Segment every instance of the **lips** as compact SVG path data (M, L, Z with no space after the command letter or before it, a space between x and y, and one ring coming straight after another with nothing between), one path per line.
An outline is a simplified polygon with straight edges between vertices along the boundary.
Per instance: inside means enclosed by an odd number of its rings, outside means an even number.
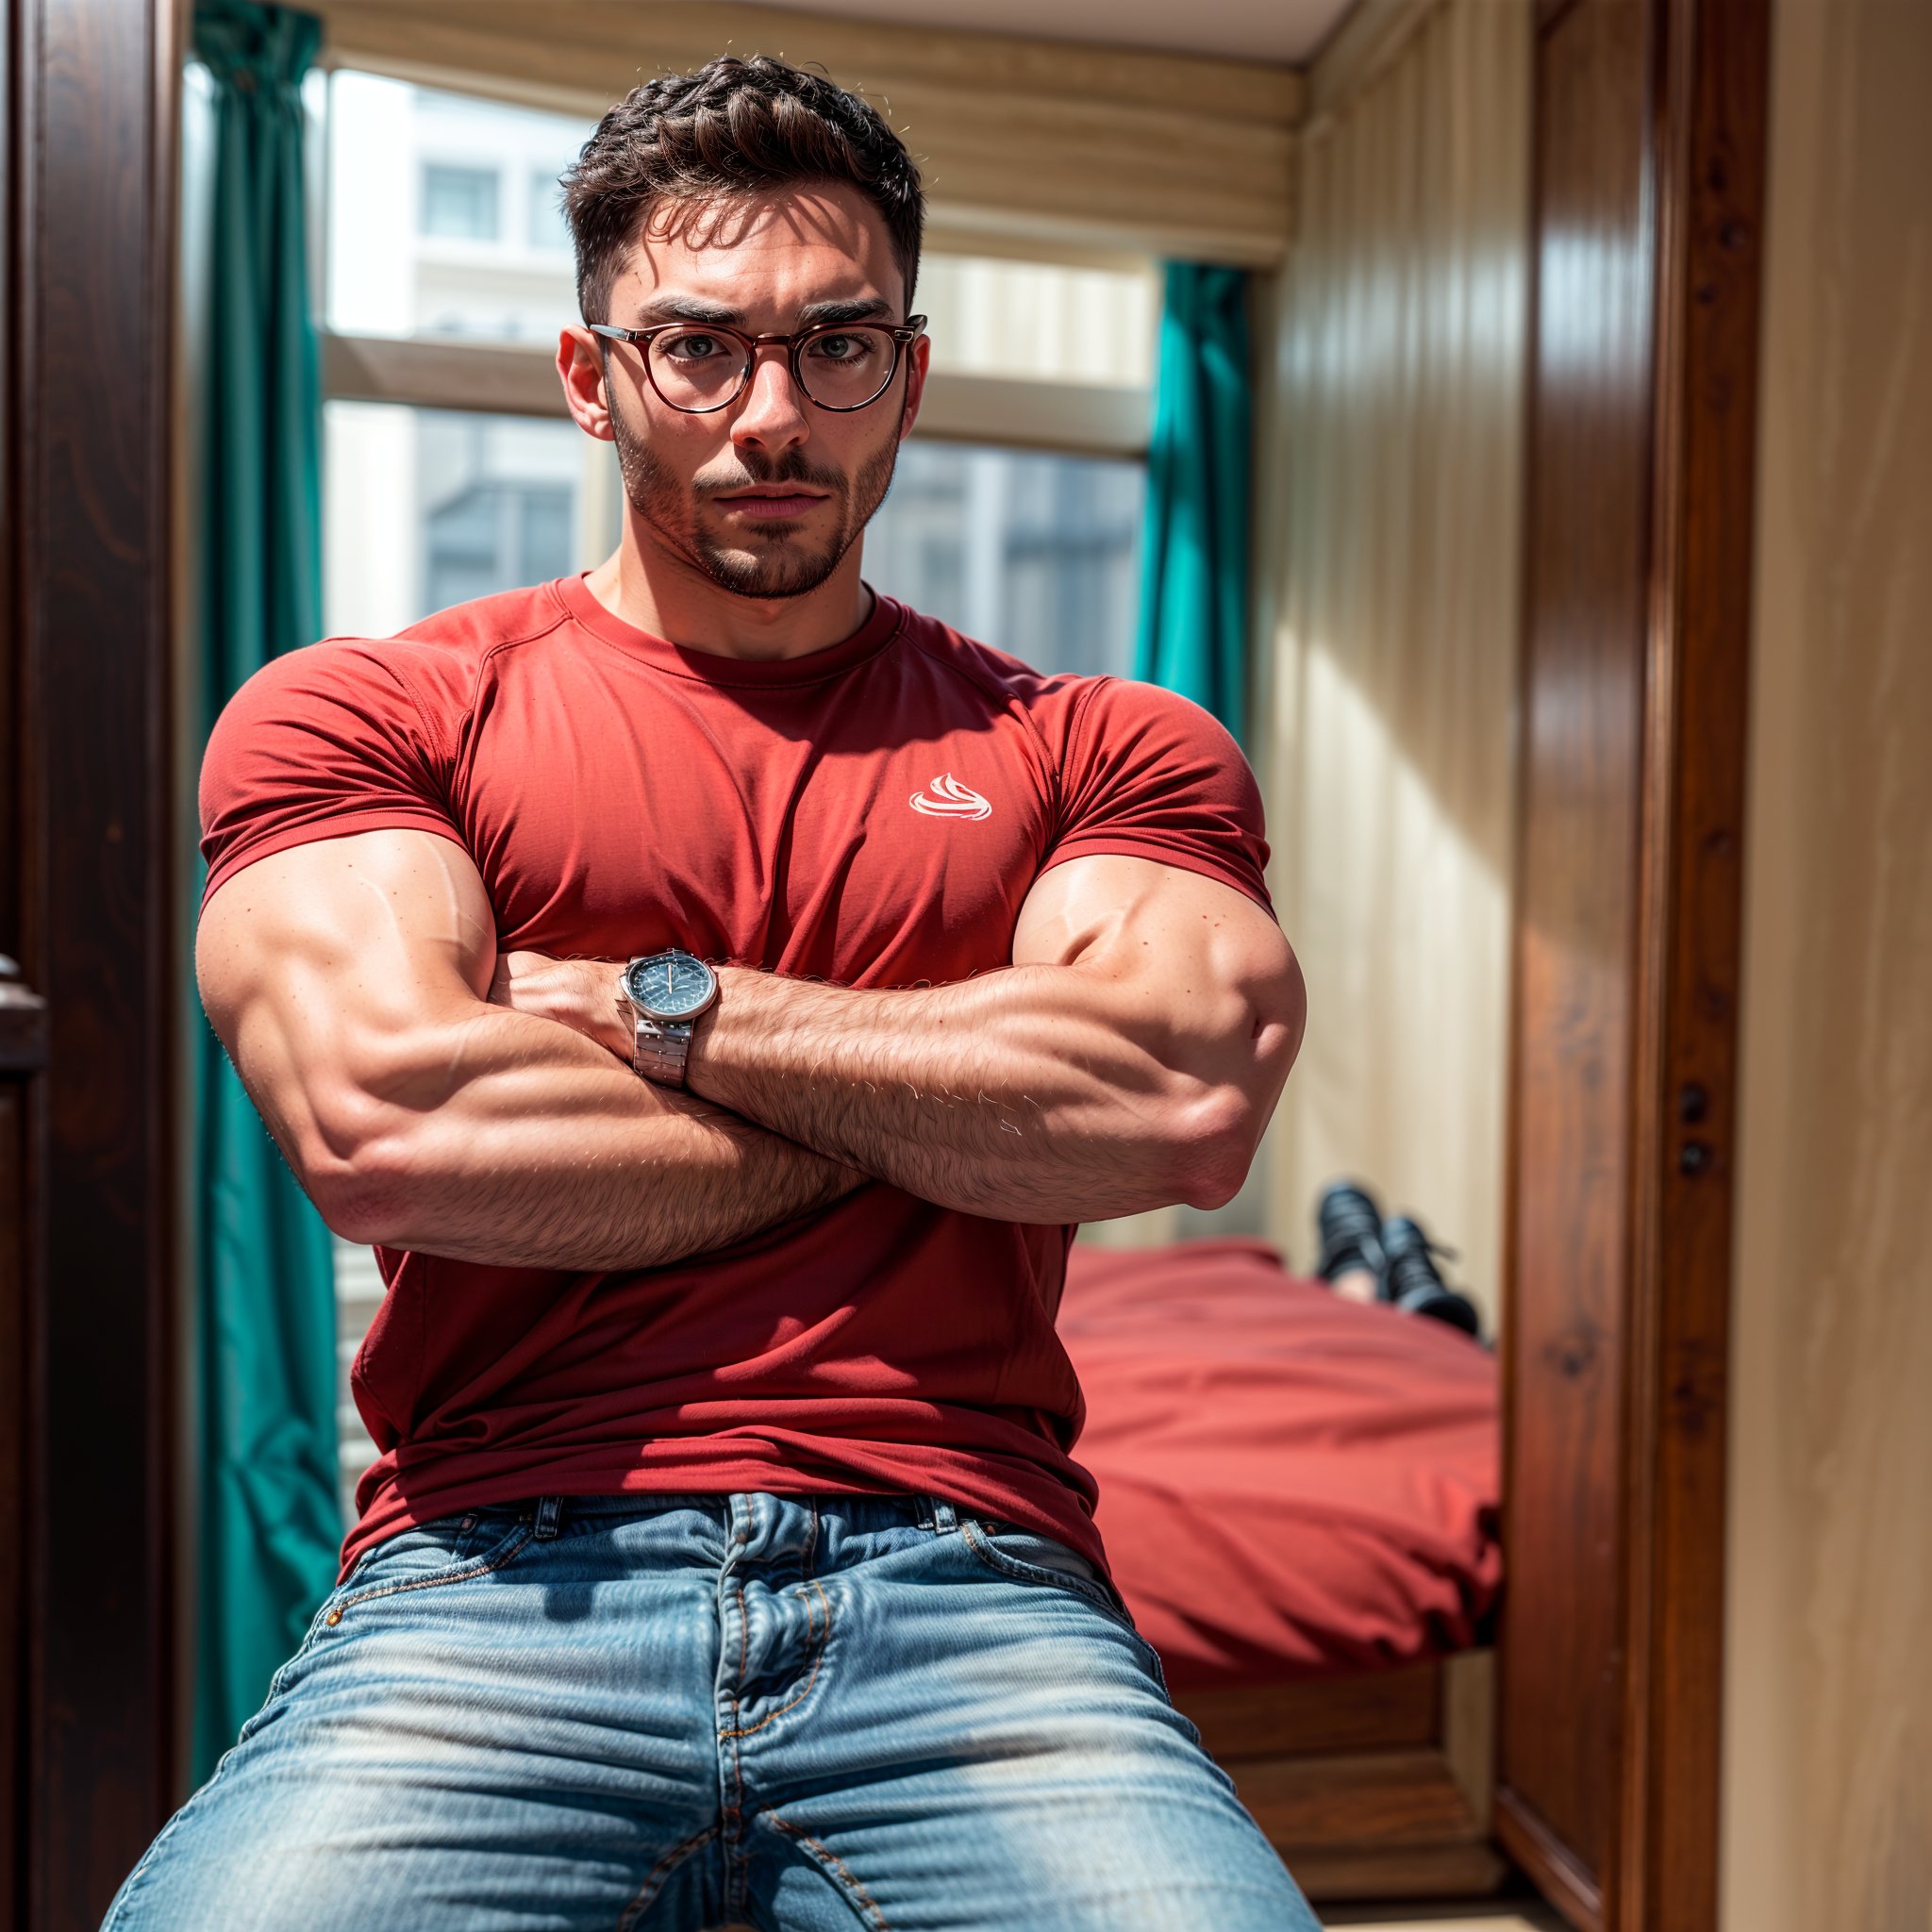
M828 498L824 494L794 491L758 491L722 496L713 500L723 508L757 519L780 519L803 515Z

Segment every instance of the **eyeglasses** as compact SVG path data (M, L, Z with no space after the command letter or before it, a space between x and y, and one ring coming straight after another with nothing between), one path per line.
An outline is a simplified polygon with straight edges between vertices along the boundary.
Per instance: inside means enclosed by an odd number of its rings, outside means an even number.
M923 334L927 318L915 314L903 325L827 322L790 334L749 335L724 325L677 323L633 330L607 324L589 325L593 334L641 347L646 375L657 394L671 407L688 413L708 413L734 404L750 384L757 349L768 344L785 345L793 379L806 398L821 409L842 412L862 408L882 395L895 375L902 349Z

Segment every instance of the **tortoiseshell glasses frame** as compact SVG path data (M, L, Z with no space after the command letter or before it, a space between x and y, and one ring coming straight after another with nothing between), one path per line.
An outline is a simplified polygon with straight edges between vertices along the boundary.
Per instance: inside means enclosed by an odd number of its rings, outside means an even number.
M676 321L637 329L607 324L588 325L594 335L641 348L645 376L661 401L684 413L707 414L730 407L743 394L752 378L757 351L766 345L784 345L794 383L815 408L844 414L868 407L891 387L906 348L924 332L927 317L915 314L900 325L867 322L826 322L789 334L751 335L725 325ZM734 345L736 363L706 346ZM842 357L831 353L841 343L851 345ZM821 344L826 352L814 358L809 351ZM679 347L691 353L677 357Z

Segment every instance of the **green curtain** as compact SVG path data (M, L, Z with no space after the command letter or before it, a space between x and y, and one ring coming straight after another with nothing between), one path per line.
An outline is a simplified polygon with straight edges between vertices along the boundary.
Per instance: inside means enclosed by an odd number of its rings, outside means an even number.
M1176 262L1165 265L1143 544L1141 611L1134 675L1178 691L1208 708L1240 740L1245 731L1251 464L1252 383L1246 272L1234 268Z
M341 1528L337 1482L335 1327L329 1236L280 1158L213 1034L206 1032L197 1074L198 1357L201 1384L201 1546L193 1776L199 1784L253 1712L333 1580ZM213 79L212 208L209 211L199 517L203 737L230 694L269 658L320 635L320 433L317 340L309 305L301 82L317 55L321 24L311 16L240 0L198 0L192 44Z

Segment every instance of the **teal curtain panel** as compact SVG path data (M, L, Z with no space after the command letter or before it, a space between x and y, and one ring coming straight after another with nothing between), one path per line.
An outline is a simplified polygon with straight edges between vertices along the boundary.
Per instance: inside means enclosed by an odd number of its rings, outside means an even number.
M337 1481L335 1324L330 1237L286 1167L213 1034L206 1031L195 1074L198 1267L195 1330L200 1381L200 1552L193 1774L198 1785L263 1700L275 1670L298 1646L315 1607L332 1585L341 1527ZM214 120L208 250L198 516L203 736L231 693L271 658L320 635L320 430L317 339L309 302L301 84L318 51L321 25L311 16L238 0L199 0L192 44L213 78Z
M1141 568L1141 597L1134 675L1181 692L1212 712L1240 741L1245 733L1253 392L1246 272L1229 267L1174 262L1165 266Z

